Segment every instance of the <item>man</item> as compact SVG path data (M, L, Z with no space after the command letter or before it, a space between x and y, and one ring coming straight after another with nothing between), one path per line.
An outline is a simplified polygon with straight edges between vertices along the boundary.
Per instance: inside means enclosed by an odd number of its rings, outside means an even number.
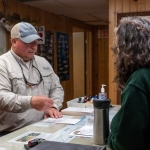
M57 118L62 117L61 112L58 111L62 106L64 96L64 92L62 87L60 84L58 76L54 72L50 64L43 58L35 55L37 48L38 44L37 43L40 38L37 33L34 27L28 23L22 22L15 25L11 30L11 41L12 45L11 50L4 54L0 56L0 136L25 126L36 122L40 120L49 116L53 118Z

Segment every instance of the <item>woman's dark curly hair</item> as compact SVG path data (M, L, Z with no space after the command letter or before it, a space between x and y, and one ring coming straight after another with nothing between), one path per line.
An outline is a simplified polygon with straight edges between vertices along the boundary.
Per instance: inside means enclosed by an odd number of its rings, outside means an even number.
M115 79L115 81L120 89L122 90L125 85L126 82L129 78L133 72L141 68L150 68L150 21L148 17L126 17L121 20L119 25L116 29L116 38L114 42L114 46L112 49L114 52L116 56L116 62L114 63L117 73Z

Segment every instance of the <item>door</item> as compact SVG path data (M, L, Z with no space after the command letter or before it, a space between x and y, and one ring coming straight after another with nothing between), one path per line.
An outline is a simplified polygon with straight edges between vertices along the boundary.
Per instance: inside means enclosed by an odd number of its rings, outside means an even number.
M85 52L84 47L85 49L84 44L84 32L74 32L73 35L73 76L74 92L74 98L81 97L83 97L85 94Z

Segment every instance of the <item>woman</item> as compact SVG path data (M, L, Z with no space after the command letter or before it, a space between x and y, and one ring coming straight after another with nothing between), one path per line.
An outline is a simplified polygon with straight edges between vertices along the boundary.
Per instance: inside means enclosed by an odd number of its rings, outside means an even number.
M114 45L113 50L116 56L116 60L115 64L117 75L116 73L115 81L120 89L122 90L121 97L121 107L120 109L113 119L111 125L111 132L108 139L108 144L111 150L150 150L150 21L148 17L128 17L122 19L116 31L116 36Z

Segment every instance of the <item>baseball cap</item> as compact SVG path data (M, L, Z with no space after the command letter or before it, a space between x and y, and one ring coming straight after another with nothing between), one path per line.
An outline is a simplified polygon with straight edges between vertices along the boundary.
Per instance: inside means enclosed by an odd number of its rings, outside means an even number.
M25 43L30 43L35 40L40 39L42 38L38 35L38 34L35 28L29 23L25 22L21 22L16 24L15 24L11 30L11 38L18 38Z

